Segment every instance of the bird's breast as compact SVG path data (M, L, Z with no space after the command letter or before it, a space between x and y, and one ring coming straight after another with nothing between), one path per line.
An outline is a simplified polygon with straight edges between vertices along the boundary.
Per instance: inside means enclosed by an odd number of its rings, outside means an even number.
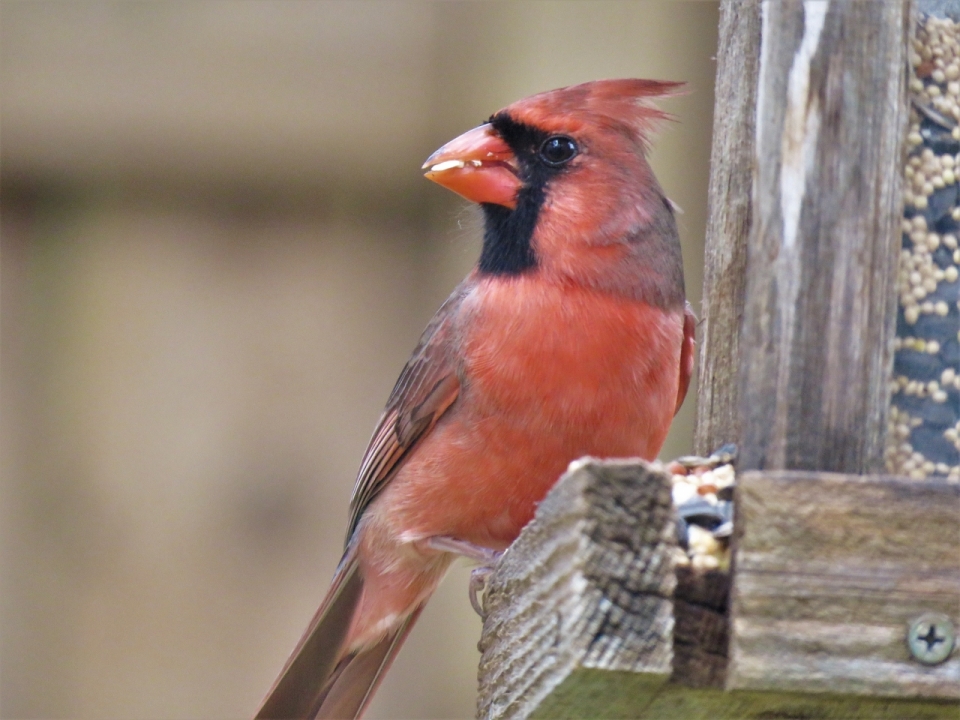
M465 300L460 328L464 403L478 419L489 416L535 428L541 425L555 433L590 434L592 429L605 429L625 437L635 455L659 451L643 441L637 423L653 426L669 425L676 398L683 321L682 308L672 313L631 299L579 286L547 283L534 276L482 281Z
M436 535L456 537L486 547L504 549L532 517L538 503L572 460L582 456L655 458L666 436L676 403L683 328L683 308L670 312L617 296L583 288L539 282L535 275L479 281L464 299L456 320L461 386L459 398L404 465L376 504L374 525L407 542Z

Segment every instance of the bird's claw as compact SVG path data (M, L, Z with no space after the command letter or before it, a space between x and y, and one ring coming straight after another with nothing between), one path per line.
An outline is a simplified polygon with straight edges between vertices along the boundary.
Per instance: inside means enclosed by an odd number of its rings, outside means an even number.
M469 596L471 604L476 613L483 619L486 619L486 612L483 601L477 596L483 592L485 601L485 593L487 581L495 568L488 566L482 566L473 569L471 572L469 586Z

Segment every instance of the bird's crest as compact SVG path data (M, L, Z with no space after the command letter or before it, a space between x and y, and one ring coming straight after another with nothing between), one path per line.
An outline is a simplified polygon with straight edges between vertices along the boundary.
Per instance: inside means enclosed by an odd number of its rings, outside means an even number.
M589 82L539 93L520 100L507 107L503 111L523 122L538 126L549 124L551 118L564 117L579 117L606 125L616 125L625 129L646 147L650 136L656 129L659 122L672 119L671 115L658 108L652 100L682 94L683 82L637 79L610 79Z

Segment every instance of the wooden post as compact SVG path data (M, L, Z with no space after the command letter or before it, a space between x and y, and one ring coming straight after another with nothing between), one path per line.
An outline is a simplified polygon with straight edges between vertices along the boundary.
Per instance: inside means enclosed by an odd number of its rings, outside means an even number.
M882 471L895 325L896 279L902 207L901 172L906 116L906 74L910 16L908 4L807 1L765 3L758 91L753 219L749 238L740 381L743 428L739 469L810 469L860 473Z
M709 186L702 315L699 342L699 370L695 451L704 456L727 443L739 441L741 433L739 398L740 342L746 283L747 240L752 222L752 191L755 137L756 94L760 49L760 8L758 0L726 0L720 6L713 140Z

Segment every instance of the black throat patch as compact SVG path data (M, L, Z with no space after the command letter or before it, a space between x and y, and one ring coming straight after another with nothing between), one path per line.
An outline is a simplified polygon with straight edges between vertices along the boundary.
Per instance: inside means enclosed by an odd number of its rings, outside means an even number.
M538 150L549 134L532 126L515 121L505 113L499 113L488 120L494 129L509 146L517 158L522 186L517 197L516 209L512 209L496 204L482 204L485 222L483 245L479 262L479 270L482 274L505 275L517 275L535 269L538 260L530 242L546 195L546 187L550 178L564 170L547 166L538 159Z

